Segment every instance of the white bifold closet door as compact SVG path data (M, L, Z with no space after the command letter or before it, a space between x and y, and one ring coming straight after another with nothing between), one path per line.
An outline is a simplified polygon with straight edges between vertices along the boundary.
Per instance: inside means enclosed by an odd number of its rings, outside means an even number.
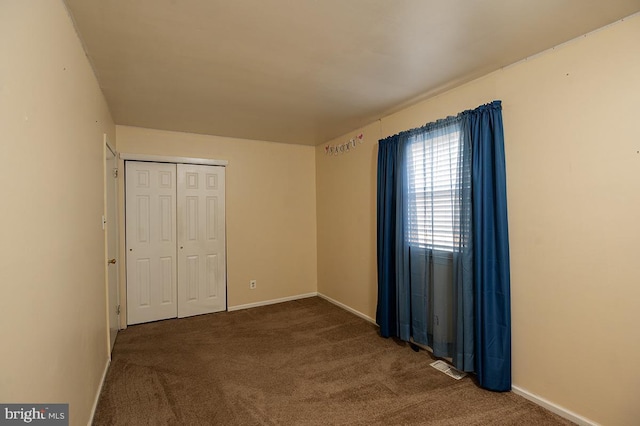
M126 233L127 255L127 324L134 324L170 318L183 317L226 310L226 288L224 167L126 161Z
M178 244L178 317L183 317L226 310L225 208L224 203L225 176L224 167L177 164Z
M141 162L126 162L126 198L125 202L126 214L127 323L134 324L176 317L177 313L176 208L176 164Z

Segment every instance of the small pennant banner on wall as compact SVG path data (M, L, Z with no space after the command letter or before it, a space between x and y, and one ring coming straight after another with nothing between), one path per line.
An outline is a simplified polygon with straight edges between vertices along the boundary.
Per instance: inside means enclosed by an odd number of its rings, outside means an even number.
M336 145L325 145L325 155L337 155L347 153L354 149L363 142L363 134L361 133L353 138L352 138L347 142L342 144Z

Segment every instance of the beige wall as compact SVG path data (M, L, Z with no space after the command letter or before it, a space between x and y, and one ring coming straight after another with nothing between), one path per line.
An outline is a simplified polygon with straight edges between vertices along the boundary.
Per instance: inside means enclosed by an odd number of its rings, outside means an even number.
M229 307L317 292L315 167L315 151L312 147L154 130L117 125L117 149L123 153L203 158L227 160L226 177L227 281ZM249 290L250 279L257 279L257 289ZM124 234L121 233L121 253L124 253ZM123 286L122 295L126 294Z
M326 144L316 147L316 181L318 213L318 292L348 306L374 321L377 298L376 239L376 189L377 143L380 133L380 123L377 122L330 142L331 146L343 144L362 133L362 142L347 154L333 155L325 155Z
M69 403L71 424L87 424L108 357L105 303L104 240L101 222L103 211L103 132L114 138L115 129L106 105L62 1L28 1L1 1L0 8L0 140L3 162L0 172L3 198L0 210L0 317L0 402L50 402Z
M513 384L586 418L607 425L632 425L640 419L640 364L640 335L637 328L640 323L640 172L640 132L637 124L640 102L640 16L635 16L404 110L328 143L340 144L362 131L365 141L356 151L335 157L324 155L324 145L316 148L318 223L318 291L371 317L375 317L376 290L375 209L377 139L498 99L502 99L506 146L511 256L513 367Z

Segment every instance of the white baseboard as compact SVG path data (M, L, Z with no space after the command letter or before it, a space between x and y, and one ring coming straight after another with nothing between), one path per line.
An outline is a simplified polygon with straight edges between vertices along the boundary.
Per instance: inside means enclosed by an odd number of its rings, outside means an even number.
M512 392L523 397L552 412L581 426L600 426L598 423L581 416L569 410L543 398L517 386L513 385L512 388Z
M317 297L318 296L341 308L354 314L359 317L364 319L373 324L377 326L376 320L352 308L325 295L321 293L317 293Z
M94 401L91 411L89 420L86 426L91 426L93 422L94 416L96 411L100 396L106 377L111 361L110 357L108 357L105 366L96 395Z
M309 293L291 296L282 298L263 301L233 306L229 306L226 311L234 311L268 305L307 298L317 296L317 292L312 292L314 293Z

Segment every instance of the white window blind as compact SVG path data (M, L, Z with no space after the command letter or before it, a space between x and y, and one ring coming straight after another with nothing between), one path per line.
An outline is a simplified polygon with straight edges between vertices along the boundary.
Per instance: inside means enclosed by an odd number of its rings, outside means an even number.
M407 158L407 181L408 185L407 208L407 238L410 245L434 250L453 251L459 237L459 202L456 198L459 175L458 170L460 157L460 133L456 125L448 129L424 133L415 136L408 144L406 152Z

